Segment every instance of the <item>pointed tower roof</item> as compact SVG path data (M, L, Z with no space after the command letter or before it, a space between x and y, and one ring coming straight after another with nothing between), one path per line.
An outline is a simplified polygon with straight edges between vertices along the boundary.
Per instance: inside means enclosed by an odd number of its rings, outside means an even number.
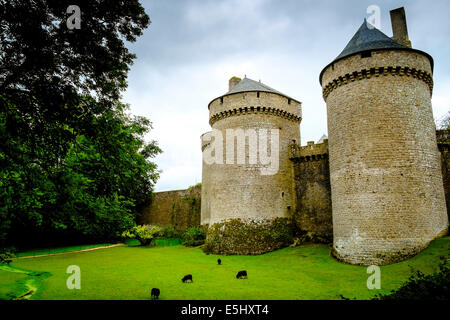
M364 21L358 30L341 53L339 54L333 62L356 53L368 50L381 49L401 49L410 48L396 42L375 27L370 24L364 19Z
M324 134L325 135L321 135L323 136L317 141L317 145L318 144L325 142L323 141L329 138Z
M212 101L225 96L245 92L266 92L275 93L297 102L300 103L299 101L284 94L272 88L265 84L260 81L256 81L249 78L245 76L242 80L226 93L214 99L208 104L208 108Z
M225 94L230 94L242 92L253 91L262 91L276 93L281 95L286 96L278 91L260 82L244 77L242 80L229 91Z
M320 75L320 84L322 81L322 76L325 69L332 64L342 59L355 54L371 50L405 50L418 52L427 56L430 60L432 71L433 69L433 60L430 55L422 51L405 46L395 41L370 24L364 19L363 23L341 53L330 63L323 69Z

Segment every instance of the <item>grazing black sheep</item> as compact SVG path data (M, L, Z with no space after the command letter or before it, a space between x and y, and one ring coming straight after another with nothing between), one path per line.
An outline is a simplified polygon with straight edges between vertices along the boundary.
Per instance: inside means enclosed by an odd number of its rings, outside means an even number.
M151 293L151 298L154 299L158 299L160 294L160 289L156 288L152 288Z
M191 280L189 281L193 282L192 276L191 274L187 274L189 275L185 275L182 279L183 284L184 283L188 280Z
M247 271L245 270L241 270L243 271L239 271L236 276L236 279L243 279L243 278L247 279Z
M219 266L220 264L221 266L221 259L220 258L217 260Z

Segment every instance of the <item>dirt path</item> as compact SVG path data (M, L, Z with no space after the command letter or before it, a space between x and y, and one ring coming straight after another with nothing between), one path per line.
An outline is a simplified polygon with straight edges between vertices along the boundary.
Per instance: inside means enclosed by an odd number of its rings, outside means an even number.
M91 251L101 249L110 248L124 245L124 243L120 243L116 244L113 244L113 245L97 247L84 249L80 250L64 252L57 253L53 253L37 255L28 256L18 257L11 258L12 260L25 259L41 257L59 255L68 254L82 252Z

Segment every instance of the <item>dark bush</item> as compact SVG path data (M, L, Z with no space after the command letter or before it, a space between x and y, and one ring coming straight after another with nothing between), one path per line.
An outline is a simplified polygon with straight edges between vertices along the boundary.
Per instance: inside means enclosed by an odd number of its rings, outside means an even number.
M448 301L450 297L450 268L447 259L441 257L442 262L439 267L439 271L429 275L425 275L420 271L414 271L407 281L397 290L392 290L391 293L384 295L378 295L372 300L446 300Z
M183 239L187 241L192 240L204 240L206 237L205 233L198 227L192 227L188 229L183 234Z
M174 229L174 227L170 226L164 226L166 227L162 227L162 228L159 235L160 238L179 238L182 236L180 232Z
M183 234L183 239L185 240L183 244L186 246L198 246L204 244L206 236L204 232L198 227L192 227L188 229Z
M183 245L190 247L193 247L203 245L205 242L205 240L188 240L184 242L183 241Z
M15 256L15 248L11 247L12 248L4 248L0 249L0 263L8 263L11 259L11 258Z

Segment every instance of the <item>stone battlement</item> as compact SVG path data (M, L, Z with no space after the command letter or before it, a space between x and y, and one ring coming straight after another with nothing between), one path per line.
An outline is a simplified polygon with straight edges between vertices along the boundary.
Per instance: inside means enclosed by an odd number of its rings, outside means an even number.
M328 157L328 139L324 139L325 142L316 144L312 141L307 142L307 146L301 146L295 143L293 143L289 146L290 150L290 158L300 161L312 161L317 160L324 159Z
M334 79L324 86L323 93L323 98L326 100L329 94L333 90L338 87L357 80L368 79L372 77L387 76L387 75L398 76L405 76L415 78L424 81L428 86L431 94L433 90L433 80L432 76L429 72L421 70L414 68L398 66L385 66L383 67L373 67L368 69L364 69L351 73L347 73L344 75Z
M257 113L269 115L277 116L293 121L297 122L301 122L301 114L299 115L293 114L287 111L280 109L280 108L260 106L245 106L243 107L238 107L224 111L219 112L215 114L210 116L210 123L211 127L216 121L229 117L233 116L237 116L249 114L257 114Z

